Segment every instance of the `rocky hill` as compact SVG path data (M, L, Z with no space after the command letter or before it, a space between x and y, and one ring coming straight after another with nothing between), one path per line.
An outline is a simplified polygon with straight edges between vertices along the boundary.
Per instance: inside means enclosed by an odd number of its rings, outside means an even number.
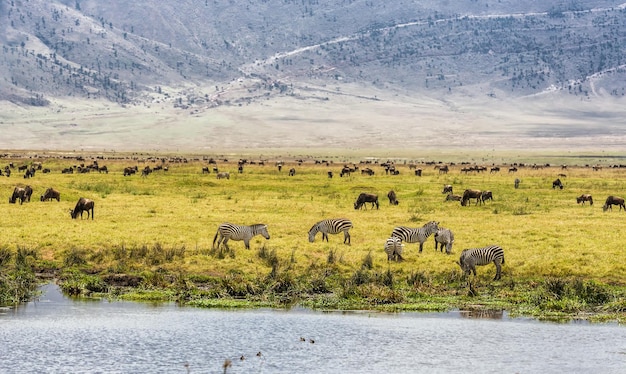
M0 0L0 99L24 107L45 107L56 100L93 100L125 106L158 104L181 110L203 111L225 106L243 106L283 97L320 102L340 94L374 101L384 94L433 99L440 103L477 98L518 99L550 94L552 98L614 100L626 94L626 5L618 1L535 0L387 1L357 0L249 0L245 1L187 0L173 1L21 0Z

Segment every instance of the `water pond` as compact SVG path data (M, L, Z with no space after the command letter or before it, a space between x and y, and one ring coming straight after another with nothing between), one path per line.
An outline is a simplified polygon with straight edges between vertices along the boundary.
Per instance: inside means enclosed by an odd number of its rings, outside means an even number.
M74 300L64 297L55 285L48 285L39 299L16 308L0 309L0 373L224 373L317 373L568 373L624 373L626 369L626 327L613 324L570 323L566 324L545 323L526 319L512 319L503 314L482 318L474 318L462 312L429 314L408 313L392 314L361 312L320 312L298 309L286 311L266 310L227 311L181 307L171 304L154 305L142 303Z

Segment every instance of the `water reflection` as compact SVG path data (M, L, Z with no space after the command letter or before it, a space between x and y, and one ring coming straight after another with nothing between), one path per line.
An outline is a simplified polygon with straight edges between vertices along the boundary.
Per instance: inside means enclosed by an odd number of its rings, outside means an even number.
M38 301L0 312L0 372L117 373L159 372L168 373L221 373L228 362L227 373L271 373L394 373L471 372L622 373L626 363L626 328L615 325L562 325L513 319L503 313L495 319L476 319L474 314L463 311L437 314L352 312L324 313L297 308L289 311L263 310L229 311L182 308L172 304L152 304L100 301L72 300L62 296L54 286L48 286Z

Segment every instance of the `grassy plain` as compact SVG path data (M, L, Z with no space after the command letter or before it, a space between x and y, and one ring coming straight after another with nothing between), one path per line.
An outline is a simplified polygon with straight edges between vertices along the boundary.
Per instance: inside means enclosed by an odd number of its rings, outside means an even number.
M107 166L110 173L62 174L61 169L94 160L79 161L68 156L49 158L3 158L1 165L13 162L16 167L38 161L52 172L25 179L15 168L10 178L0 177L0 189L3 193L0 252L0 264L8 275L19 257L36 272L53 274L68 293L140 299L169 299L200 306L300 305L330 309L380 309L385 310L506 309L515 314L565 318L625 319L626 305L626 250L621 233L626 212L615 209L603 213L602 204L608 195L626 196L626 174L623 169L605 167L598 172L583 166L555 167L538 168L520 167L518 173L509 173L506 165L497 173L463 173L459 163L442 175L431 165L417 164L424 172L418 178L404 161L395 164L401 174L388 176L379 164L363 165L375 170L373 177L357 173L339 178L343 162L339 157L326 166L307 159L300 165L287 158L281 172L270 159L264 165L246 164L243 173L237 173L237 157L216 163L220 171L230 171L231 179L217 179L215 173L201 174L202 166L214 167L201 158L189 157L187 162L165 161L168 171L156 171L146 177L121 175L124 166L153 167L163 162L143 155L106 155L98 164ZM417 244L406 244L403 263L388 262L382 246L396 225L418 227L433 219L454 232L455 240L452 256L434 250L434 238L430 237L419 254ZM478 277L469 284L455 264L462 249L498 243L506 250L502 281L491 281L496 271L493 265L478 267ZM231 250L211 248L217 226L224 221L240 224L267 223L272 239L254 238L248 251L241 242L229 242ZM307 241L307 232L316 221L343 216L353 221L352 245L344 245L342 235L331 235L328 244L318 235L314 243ZM460 206L459 202L444 202L443 184L451 184L458 195L467 187L493 191L494 200L482 205ZM95 219L71 219L69 213L80 196L95 200ZM381 209L354 210L353 203L360 192L378 193ZM7 203L15 185L31 185L34 191L32 201L23 205ZM39 197L48 186L61 191L61 201L39 202ZM576 204L576 197L584 193L593 194L594 206ZM389 204L386 195L393 188L400 202L396 207ZM562 172L565 189L552 189L552 182ZM518 190L512 185L515 178L522 180ZM12 278L2 275L4 289ZM287 176L291 166L297 170L295 176Z

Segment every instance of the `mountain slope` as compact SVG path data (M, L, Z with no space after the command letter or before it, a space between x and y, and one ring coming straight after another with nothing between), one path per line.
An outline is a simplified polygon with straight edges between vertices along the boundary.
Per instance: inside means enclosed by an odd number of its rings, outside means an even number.
M614 136L615 130L605 121L596 121L599 112L621 124L621 99L625 93L626 9L619 1L450 1L410 1L313 0L185 1L167 2L147 0L133 2L85 0L0 0L0 99L7 110L0 113L0 121L9 124L20 124L20 108L38 108L35 122L69 120L66 116L53 117L71 107L75 119L120 106L129 118L146 115L135 108L145 107L158 118L210 117L218 108L229 107L229 127L235 126L237 115L247 124L263 112L262 118L274 117L266 108L272 101L277 107L324 106L338 111L350 106L366 112L376 103L397 101L405 105L400 111L428 119L416 122L455 127L454 122L465 120L463 113L475 113L474 126L504 126L501 130L527 135L551 133L531 130L537 127L583 123L564 133L580 136L582 130L606 125L601 132ZM337 122L354 134L358 114ZM293 125L315 123L315 118L298 116ZM385 119L387 128L403 126ZM441 119L430 112L436 107ZM315 143L314 137L302 144ZM83 126L83 119L74 125Z

